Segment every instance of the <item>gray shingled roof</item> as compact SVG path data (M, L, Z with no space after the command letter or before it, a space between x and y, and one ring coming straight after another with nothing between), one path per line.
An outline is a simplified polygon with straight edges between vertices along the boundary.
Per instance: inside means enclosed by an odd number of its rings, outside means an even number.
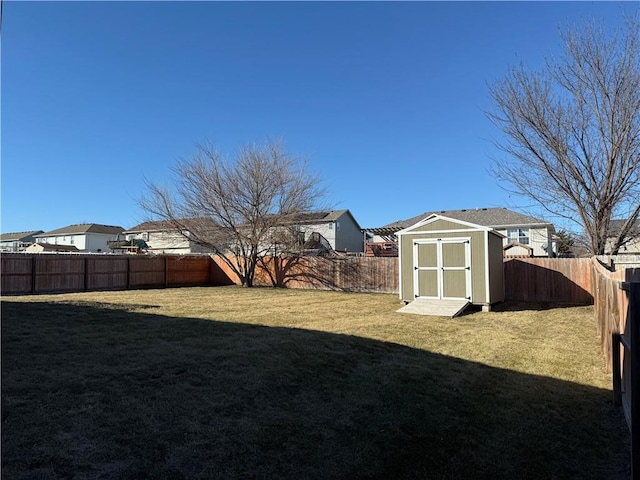
M343 209L341 210L321 211L302 214L296 215L295 218L296 223L307 224L319 223L324 222L331 222L336 221L345 214L349 215L357 225L358 224L355 218L348 209Z
M386 229L397 229L396 231L409 227L433 214L436 214L482 226L496 228L502 227L517 226L551 225L549 222L503 208L478 208L476 209L448 210L442 211L430 211L405 220L396 221L382 227Z
M42 237L66 235L72 235L92 233L101 234L118 234L124 231L123 227L97 224L76 224L43 233L35 236L36 237Z
M356 224L358 223L349 211L345 209L343 210L335 210L304 213L293 215L289 221L292 223L306 224L310 224L335 221L347 212L351 216ZM137 225L125 231L124 233L153 232L156 231L168 231L176 229L169 221L148 221ZM188 221L184 222L188 225Z
M620 219L614 219L616 220L611 220L609 228L609 235L612 236L618 234L622 228L626 220ZM640 219L635 221L633 227L631 228L630 235L633 236L640 234Z
M35 231L20 232L2 233L0 236L0 242L19 241L34 236L44 232L41 230L37 230Z

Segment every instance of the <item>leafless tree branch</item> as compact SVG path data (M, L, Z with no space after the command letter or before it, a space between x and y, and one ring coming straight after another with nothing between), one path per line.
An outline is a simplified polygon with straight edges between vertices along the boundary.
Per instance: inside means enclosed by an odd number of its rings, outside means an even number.
M625 219L622 229L615 232L617 238L611 247L611 253L616 253L622 244L629 239L640 212L640 26L637 20L629 19L625 30L608 37L602 28L594 24L578 29L567 29L561 36L565 46L564 56L556 61L549 60L541 71L531 71L522 66L512 69L503 80L489 86L495 109L487 115L504 134L504 138L496 143L505 156L493 162L492 173L514 192L532 199L550 213L580 224L588 237L592 253L599 254L605 253L611 220L617 217Z
M227 264L245 286L252 286L256 267L261 256L279 246L282 251L292 251L295 247L295 236L288 234L287 225L300 214L307 213L317 206L324 194L319 178L308 171L306 160L287 154L281 142L269 140L263 144L246 145L230 160L224 159L211 142L198 144L192 157L179 161L173 169L173 190L146 180L148 193L138 203L152 218L164 221L188 240L210 249Z

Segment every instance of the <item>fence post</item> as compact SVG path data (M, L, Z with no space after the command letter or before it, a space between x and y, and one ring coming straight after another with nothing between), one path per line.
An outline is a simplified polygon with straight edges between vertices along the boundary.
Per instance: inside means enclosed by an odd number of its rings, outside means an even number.
M634 282L629 285L629 301L627 322L629 323L631 350L630 354L631 358L630 375L631 373L631 473L632 478L640 478L640 367L640 282Z
M84 290L86 291L88 290L89 282L88 275L89 267L88 269L89 263L89 258L85 256L84 261Z
M612 333L612 349L613 393L613 404L616 406L620 406L622 402L621 373L620 345L621 341L621 333Z
M169 279L168 268L169 270L168 263L168 258L166 255L164 258L164 286L165 288L168 287Z
M127 276L126 289L129 290L131 285L131 258L129 255L127 258Z
M33 295L36 291L36 271L37 273L36 263L37 255L33 255L31 258L32 262L31 269L31 292Z

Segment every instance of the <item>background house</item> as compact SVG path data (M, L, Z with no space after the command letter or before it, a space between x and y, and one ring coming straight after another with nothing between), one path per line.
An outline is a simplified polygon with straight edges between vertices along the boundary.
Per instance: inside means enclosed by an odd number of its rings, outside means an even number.
M338 252L362 252L364 244L360 226L348 210L334 210L299 214L287 220L282 226L294 230L298 238L299 243L310 250L334 250ZM180 254L195 253L212 253L210 249L189 240L189 232L179 233L169 221L147 221L123 232L126 240L143 240L148 247L148 252L159 253L176 253ZM204 219L193 220L195 228L202 229ZM185 221L187 227L190 221ZM215 228L212 222L211 228Z
M635 222L630 235L626 240L619 250L617 254L632 254L636 255L640 254L640 219ZM623 226L625 220L612 220L610 224L609 233L605 249L606 253L610 253L615 241L617 233L619 233Z
M296 230L305 238L300 238L305 243L311 240L319 235L326 240L331 249L337 252L348 253L359 253L363 252L364 242L360 226L348 209L338 210L314 212L298 215L294 221Z
M164 221L148 221L139 224L123 232L125 239L129 241L141 240L147 245L146 251L150 253L156 253L161 254L166 253L179 254L202 253L212 253L212 250L196 243L190 240L178 231L175 228L170 222ZM185 232L188 238L189 232Z
M35 242L34 236L44 232L41 230L36 230L36 231L5 233L1 234L0 239L0 252L22 252L31 244Z
M530 256L551 257L555 256L554 227L551 223L526 215L503 208L479 208L471 209L427 212L405 220L396 221L382 227L366 229L365 234L369 233L367 251L373 252L372 248L377 244L390 244L397 243L395 233L412 225L434 214L445 216L449 218L491 228L505 237L503 241L506 255L513 254L517 256L522 256L524 252L530 252Z
M35 235L34 237L37 244L63 245L74 246L78 251L98 253L110 252L108 241L117 240L124 230L122 227L97 224L76 224Z

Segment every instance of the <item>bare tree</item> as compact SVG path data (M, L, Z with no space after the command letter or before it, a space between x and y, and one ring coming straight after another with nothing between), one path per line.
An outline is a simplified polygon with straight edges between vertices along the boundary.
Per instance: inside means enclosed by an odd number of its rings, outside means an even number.
M589 239L592 254L605 254L612 218L625 219L609 248L614 254L633 232L633 226L640 212L640 29L637 21L629 20L626 28L608 36L602 27L594 24L560 33L566 50L559 60L549 60L541 71L531 71L522 66L510 70L506 77L489 88L496 109L487 115L506 136L496 144L507 156L494 162L491 172L514 192L532 199L549 212L581 226Z
M259 257L280 248L281 253L295 250L297 239L291 226L299 216L315 207L324 194L319 178L309 172L305 160L286 153L280 141L267 141L264 145L253 144L242 148L232 160L224 159L212 143L198 144L193 157L179 161L173 169L173 189L147 181L148 194L140 200L140 207L155 219L164 221L174 232L195 243L211 250L221 258L239 278L243 286L252 287Z

